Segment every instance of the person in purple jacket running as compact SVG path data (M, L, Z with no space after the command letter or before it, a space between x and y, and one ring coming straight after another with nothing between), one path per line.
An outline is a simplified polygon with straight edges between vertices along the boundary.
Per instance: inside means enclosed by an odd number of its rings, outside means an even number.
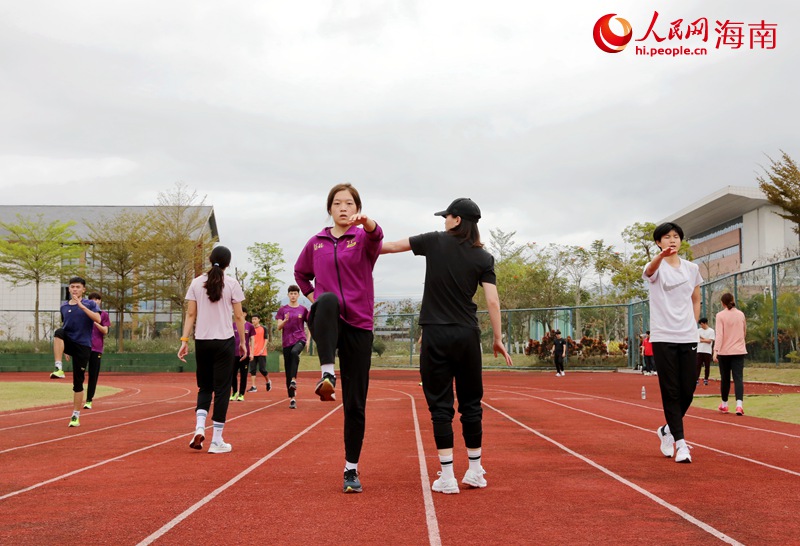
M287 291L290 302L282 307L276 312L277 328L282 331L282 343L287 391L290 400L289 409L296 409L296 402L295 395L297 386L296 378L299 367L300 356L307 343L305 328L309 315L309 310L298 302L300 291L298 285L290 285Z
M100 314L101 318L100 322L95 322L91 338L91 350L88 368L88 383L86 399L84 405L84 409L92 409L92 403L96 390L101 364L101 360L104 348L104 338L108 333L110 325L110 319L108 313L101 309L102 296L98 292L94 292L89 295L89 300L94 301L97 306L97 310Z
M367 397L373 338L374 292L372 272L381 249L383 232L376 222L361 213L361 200L358 192L351 184L338 184L331 189L327 198L327 210L334 223L333 227L327 227L311 238L301 252L294 267L296 283L309 300L313 302L308 319L309 330L316 341L322 376L314 391L324 401L334 400L336 380L334 358L338 348L344 415L345 468L343 492L350 493L363 491L357 471L365 429L365 409Z

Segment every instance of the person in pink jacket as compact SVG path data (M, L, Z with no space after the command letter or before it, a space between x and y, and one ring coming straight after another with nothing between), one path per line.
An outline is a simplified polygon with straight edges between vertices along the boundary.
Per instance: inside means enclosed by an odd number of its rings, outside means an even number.
M312 336L316 342L322 376L314 390L323 402L334 400L336 381L334 359L338 349L344 416L345 465L343 492L354 493L363 491L357 471L365 430L365 414L373 340L374 292L372 272L382 246L383 232L376 222L361 213L361 200L358 192L351 184L338 184L330 190L327 200L327 210L334 223L311 238L302 250L294 268L296 283L305 296L313 302L307 321Z
M744 391L743 378L744 358L747 353L745 341L746 335L746 322L744 314L737 308L732 294L726 293L721 296L721 303L725 308L716 315L716 342L714 348L713 361L719 363L721 379L721 403L718 408L721 413L729 413L728 406L731 372L733 375L736 403L736 415L743 416L743 395Z

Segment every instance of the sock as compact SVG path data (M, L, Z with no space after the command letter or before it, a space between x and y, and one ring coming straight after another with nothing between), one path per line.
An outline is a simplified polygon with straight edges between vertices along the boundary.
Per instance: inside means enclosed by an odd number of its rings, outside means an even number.
M728 407L728 402L724 400L721 403L722 406L726 408Z
M452 453L451 455L445 456L439 455L439 458L441 466L441 479L454 479L453 458Z
M216 443L218 444L223 442L222 435L223 431L224 423L217 422L212 420L213 424L213 432L212 443Z
M60 361L55 361L55 368L58 370L62 370L62 362Z
M334 364L330 363L332 364L322 364L321 367L321 371L323 377L325 373L328 373L335 376L335 369Z
M475 472L481 472L482 468L481 463L481 447L476 449L467 449L467 452L469 460L469 469Z
M81 412L76 410L74 411L73 412L73 417L79 418L80 413Z
M737 407L743 407L743 402L742 400L738 400L736 401Z
M684 439L683 439L675 441L675 445L676 449L680 449L686 447L686 443Z
M196 428L205 428L206 420L208 412L201 409L196 411Z
M353 463L346 461L345 466L345 471L353 469L357 470L358 464L359 463Z

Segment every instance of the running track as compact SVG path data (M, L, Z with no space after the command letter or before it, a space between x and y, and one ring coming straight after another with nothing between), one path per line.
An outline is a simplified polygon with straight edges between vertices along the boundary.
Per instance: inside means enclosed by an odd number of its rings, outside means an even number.
M196 391L192 374L101 375L101 383L123 389L119 394L96 400L94 410L82 410L81 428L69 429L70 404L0 413L0 544L187 544L196 542L234 544L701 544L800 544L800 426L691 408L686 420L687 440L692 447L693 464L683 466L661 456L654 429L663 422L656 378L622 373L571 373L560 379L549 373L485 372L484 465L489 486L482 490L462 489L459 495L432 494L430 487L439 467L429 417L414 370L373 370L367 413L367 432L360 467L364 494L341 494L343 455L341 406L337 403L322 403L312 395L316 375L301 375L297 410L289 411L281 374L273 374L273 391L249 394L245 402L231 403L224 437L234 446L231 454L214 455L188 449ZM460 479L466 469L466 455L456 422L455 472ZM800 392L800 388L747 384L747 391ZM39 381L43 374L1 374L2 381ZM641 385L647 385L647 400L640 400ZM714 383L702 390L714 393Z

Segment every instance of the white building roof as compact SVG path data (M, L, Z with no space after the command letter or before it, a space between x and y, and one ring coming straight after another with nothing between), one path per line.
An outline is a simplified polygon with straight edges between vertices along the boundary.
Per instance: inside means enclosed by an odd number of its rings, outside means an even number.
M706 196L692 204L662 220L658 223L670 222L677 223L683 230L686 239L690 238L729 221L742 216L746 213L766 205L770 204L761 190L757 187L727 186Z

